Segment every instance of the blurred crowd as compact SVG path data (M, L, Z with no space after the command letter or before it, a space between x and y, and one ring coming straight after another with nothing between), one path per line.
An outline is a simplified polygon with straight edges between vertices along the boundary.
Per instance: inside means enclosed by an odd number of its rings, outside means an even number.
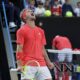
M19 5L19 2L16 2L17 5L13 4L15 3L9 0L4 0L5 6L7 13L9 25L11 28L14 27L16 27L18 24L18 27L21 23L21 21L19 17L20 11L24 8L30 8L34 13L37 17L47 17L51 16L58 17L56 16L61 17L80 17L80 1L76 3L76 7L74 8L72 7L71 0L22 0L21 4L22 2L22 4ZM0 3L0 10L3 10L1 9L2 7L2 5ZM20 6L17 6L18 5Z
M44 16L61 16L65 17L70 16L71 17L78 16L79 18L80 14L80 9L79 11L80 7L80 2L75 3L78 4L75 6L78 6L73 9L71 2L71 0L24 0L24 8L29 8L33 11L35 15L39 17ZM68 12L68 16L67 14Z

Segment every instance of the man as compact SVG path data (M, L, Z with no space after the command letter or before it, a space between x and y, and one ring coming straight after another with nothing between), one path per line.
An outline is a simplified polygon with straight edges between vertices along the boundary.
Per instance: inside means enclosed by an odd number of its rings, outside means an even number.
M20 11L19 8L14 5L11 1L12 0L3 0L5 5L5 9L6 11L9 24L9 28L13 28L19 26L20 26L21 22L20 21L19 15ZM3 11L3 9L1 1L0 3L0 9L2 13ZM17 25L15 23L16 21ZM15 15L15 13L16 13L16 14ZM17 22L18 22L18 23L17 24Z
M24 8L28 8L32 10L34 12L36 7L35 4L35 0L24 0Z
M77 6L74 10L74 11L78 18L79 16L80 18L80 0L78 3L77 1Z
M62 16L62 6L59 2L58 0L54 0L54 4L51 9L52 15L57 16Z
M48 69L48 66L51 70L53 67L53 65L49 59L45 49L44 47L46 44L46 42L44 32L43 30L35 25L35 19L36 19L34 14L31 10L27 9L23 9L20 15L20 16L22 20L22 22L23 20L25 24L23 25L22 26L17 32L17 50L16 55L18 67L18 68L22 69L20 68L27 63L27 61L31 60L35 60L39 62L40 66L40 72L43 72L37 77L41 78L36 80L40 80L42 79L47 80L52 80L51 74L50 73ZM34 71L36 68L34 66L31 66L30 70L29 69L30 74L28 74L28 70L26 76L27 76L29 77L22 79L25 80L31 80L30 77L34 78L35 72L33 74L33 70L31 70L32 67L34 67Z
M58 54L58 58L59 62L62 62L60 63L64 62L65 58L70 66L71 66L72 58L72 54L71 53L67 53L68 51L72 51L72 46L70 41L66 36L62 36L58 35L54 37L52 43L52 48L55 49L61 50L67 52L65 53L60 53ZM69 80L73 80L71 79L72 77L71 76L71 72L69 70ZM59 77L60 75L59 80L62 80L62 73L60 73Z
M73 9L70 3L72 1L70 0L65 0L65 2L62 7L62 16L65 17L66 16L66 12L69 11L71 11L74 17L75 16L77 15L75 14Z
M35 9L34 14L39 17L44 16L45 11L45 7L44 7L42 2L40 2L42 1L38 2L38 5Z

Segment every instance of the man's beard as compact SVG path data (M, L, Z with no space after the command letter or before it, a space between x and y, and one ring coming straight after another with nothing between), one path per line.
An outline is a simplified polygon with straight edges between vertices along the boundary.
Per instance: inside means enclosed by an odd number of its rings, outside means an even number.
M34 17L29 17L30 21L35 21L37 19Z
M35 21L36 19L35 18L31 18L31 21Z
M36 19L34 16L34 13L31 14L33 17L31 17L32 22L33 21L37 20Z

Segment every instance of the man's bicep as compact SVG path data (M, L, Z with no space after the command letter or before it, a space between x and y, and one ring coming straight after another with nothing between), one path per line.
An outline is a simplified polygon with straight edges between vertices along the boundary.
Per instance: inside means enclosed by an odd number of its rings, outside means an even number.
M52 45L52 49L56 49L55 46Z

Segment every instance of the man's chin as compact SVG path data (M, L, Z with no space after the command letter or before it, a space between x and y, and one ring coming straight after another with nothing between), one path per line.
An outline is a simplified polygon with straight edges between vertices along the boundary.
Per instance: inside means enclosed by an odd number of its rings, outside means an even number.
M37 19L35 18L31 18L32 21L35 21Z

